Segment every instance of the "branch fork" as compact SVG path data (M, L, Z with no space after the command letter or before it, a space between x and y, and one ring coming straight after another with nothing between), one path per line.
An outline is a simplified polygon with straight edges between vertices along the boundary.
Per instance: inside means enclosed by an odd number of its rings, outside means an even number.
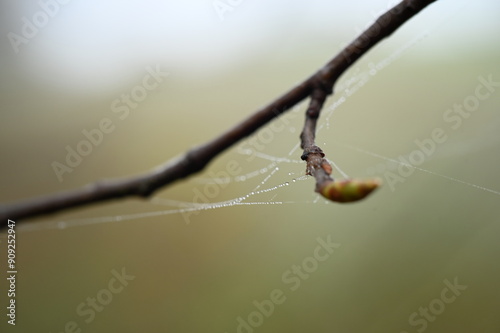
M321 149L314 142L316 124L326 97L332 93L334 84L340 76L357 60L377 43L391 34L412 17L436 0L403 0L380 17L349 45L316 73L272 102L216 138L149 172L134 177L97 182L77 189L11 203L0 205L0 227L6 227L9 219L15 220L43 215L72 208L124 197L134 196L146 198L162 187L184 178L203 169L210 161L225 150L308 97L311 98L301 136L302 158L307 164L306 173L316 178L316 191L331 200L338 202L350 202L359 200L365 197L380 185L380 180L370 180L362 181L353 179L349 180L335 181L331 176L332 169Z

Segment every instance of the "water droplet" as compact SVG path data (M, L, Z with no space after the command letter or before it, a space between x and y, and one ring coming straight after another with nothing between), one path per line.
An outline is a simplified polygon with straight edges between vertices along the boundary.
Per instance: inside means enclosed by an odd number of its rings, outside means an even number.
M286 182L285 185L288 186L289 184L289 182Z
M296 179L291 180L294 182L296 182Z

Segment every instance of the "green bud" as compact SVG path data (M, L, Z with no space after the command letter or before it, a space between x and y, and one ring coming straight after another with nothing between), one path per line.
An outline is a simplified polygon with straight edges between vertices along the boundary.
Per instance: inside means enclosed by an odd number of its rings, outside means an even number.
M321 187L318 191L324 197L332 201L341 203L354 202L363 199L380 186L382 182L378 177L374 179L368 179L364 180L356 179L349 179L329 182Z

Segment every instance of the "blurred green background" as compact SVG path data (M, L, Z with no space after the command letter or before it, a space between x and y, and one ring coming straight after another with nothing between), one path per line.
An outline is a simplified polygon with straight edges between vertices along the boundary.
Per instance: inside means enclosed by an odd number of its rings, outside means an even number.
M83 332L500 332L499 202L500 87L493 85L489 95L457 124L453 106L473 101L480 77L500 83L500 7L497 1L441 1L431 5L350 68L338 83L335 95L327 100L316 139L329 158L351 177L380 177L386 184L364 202L346 205L327 203L314 192L314 179L305 178L297 141L303 122L304 103L221 155L205 171L158 192L152 201L132 199L100 204L32 220L17 228L17 326L6 324L6 235L1 234L1 332L62 332L73 322ZM393 1L314 1L291 3L283 1L188 1L72 2L52 8L53 18L15 52L8 32L21 34L24 16L30 20L42 9L39 1L1 1L1 22L0 201L5 202L76 188L99 179L129 176L142 173L221 133L317 70ZM114 126L71 173L64 173L60 182L52 167L54 161L65 163L66 146L75 147L106 117ZM148 67L170 73L122 120L111 105L143 83ZM414 140L427 141L438 127L447 137L409 176L391 183L391 175L401 175L394 160L407 159L419 149ZM202 201L201 192L215 204L249 195L242 203L260 203L178 212ZM229 183L218 184L214 177L237 165ZM117 293L116 273L124 271L131 276ZM317 239L334 242L337 247L330 254ZM97 298L96 310L91 310L91 298ZM466 287L449 289L453 283Z

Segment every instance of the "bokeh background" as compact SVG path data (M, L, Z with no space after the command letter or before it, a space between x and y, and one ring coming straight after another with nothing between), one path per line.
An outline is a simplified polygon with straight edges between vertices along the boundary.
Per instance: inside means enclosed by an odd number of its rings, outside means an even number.
M315 180L305 177L297 143L303 120L304 103L221 155L203 172L160 191L151 201L129 199L86 207L27 221L17 227L17 326L6 324L6 235L1 235L0 283L2 311L1 332L113 332L499 332L500 177L498 156L500 144L500 86L492 85L490 95L459 121L449 109L473 99L480 77L500 83L500 4L494 0L466 1L439 0L419 14L350 68L338 83L335 95L328 99L316 140L330 158L350 177L380 177L386 184L372 196L361 203L342 205L326 202L313 192ZM313 73L395 1L136 1L74 1L56 6L51 2L1 0L0 107L0 201L5 202L76 188L99 179L129 176L142 173L219 134ZM65 173L59 182L52 163L65 163L68 146L74 148L107 117L114 127L70 173ZM142 84L149 68L169 73L126 115L114 112L112 104ZM415 168L405 169L399 162L420 150L414 140L427 140L438 127L447 137ZM25 18L31 22L44 6L53 14L33 36L14 48L11 33L21 35ZM336 243L337 248L322 261L317 261L318 238ZM119 293L109 293L117 271L133 276ZM274 291L281 303L259 310L254 301L268 305ZM203 207L192 202L203 202L200 192L211 202ZM94 312L89 303L93 297L98 301ZM225 179L228 166L237 171ZM449 290L453 283L466 287Z

